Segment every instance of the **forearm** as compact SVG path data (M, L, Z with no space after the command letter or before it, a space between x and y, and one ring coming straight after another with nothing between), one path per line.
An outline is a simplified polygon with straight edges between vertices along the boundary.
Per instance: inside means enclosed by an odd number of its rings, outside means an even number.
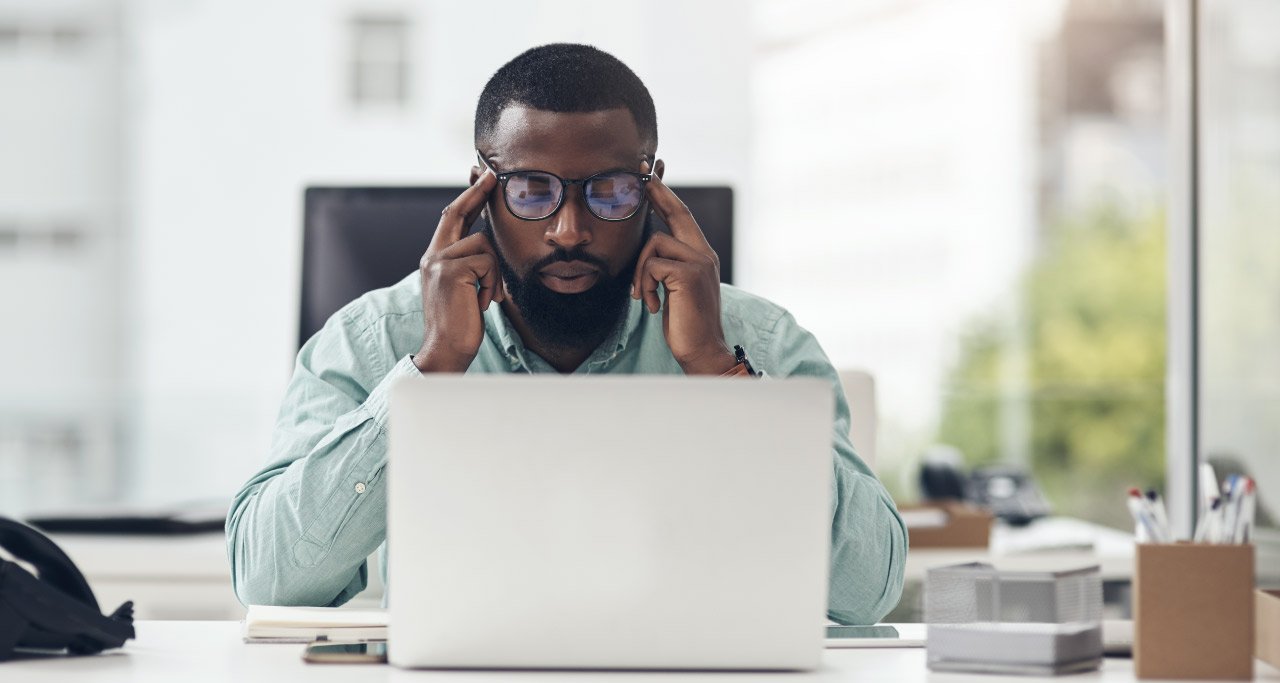
M896 605L901 595L907 548L906 530L892 501L883 487L873 476L844 465L837 459L835 469L828 615L835 621L851 624L870 624L879 621Z
M305 436L314 419L295 427L283 418L273 445L274 462L246 484L234 501L227 521L227 539L234 589L244 604L340 605L364 588L367 582L366 558L384 541L386 533L386 451L387 391L396 378L417 373L406 357L383 380L361 405L330 421L328 432L317 440Z
M365 561L385 536L385 491L382 467L369 472L369 460L385 460L385 437L380 426L368 421L272 475L261 476L241 491L228 518L227 535L235 594L245 604L310 605L340 605L365 587L367 579Z

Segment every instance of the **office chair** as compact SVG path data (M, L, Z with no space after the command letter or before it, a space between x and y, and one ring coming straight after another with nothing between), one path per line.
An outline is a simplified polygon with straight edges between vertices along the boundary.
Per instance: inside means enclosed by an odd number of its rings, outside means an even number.
M305 190L301 301L298 347L322 327L329 317L343 306L368 291L391 285L418 268L419 260L429 244L443 208L466 188L460 187L310 187ZM673 191L688 205L710 243L720 257L722 282L733 283L733 191L725 186L702 187L672 187ZM659 229L668 230L657 215L653 215Z
M875 382L874 377L866 371L853 369L845 369L837 372L844 389L851 413L850 428L850 438L857 453L868 466L874 470L876 455L877 427L878 416L877 412Z

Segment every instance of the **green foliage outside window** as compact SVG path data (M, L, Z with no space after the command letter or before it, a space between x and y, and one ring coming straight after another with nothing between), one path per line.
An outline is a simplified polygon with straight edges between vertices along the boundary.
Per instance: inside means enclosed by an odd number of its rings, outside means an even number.
M969 466L1009 460L1028 464L1057 512L1123 528L1131 525L1123 498L1127 486L1163 488L1165 424L1165 235L1163 214L1134 218L1106 205L1088 213L1051 225L1044 236L1039 254L1020 285L1023 334L1014 336L995 317L977 322L963 338L959 358L947 381L937 441L959 447ZM1028 417L1029 436L1025 453L1001 453L1001 414L1012 400ZM1025 396L1010 395L1000 376L1016 344L1022 344Z

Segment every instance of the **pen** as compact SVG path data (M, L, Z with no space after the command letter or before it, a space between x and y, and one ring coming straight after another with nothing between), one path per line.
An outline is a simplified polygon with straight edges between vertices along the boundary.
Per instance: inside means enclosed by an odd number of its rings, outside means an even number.
M1158 530L1162 538L1162 542L1172 542L1172 535L1170 531L1166 510L1163 502L1159 494L1153 489L1148 489L1146 493L1146 500L1147 508L1150 512Z
M1221 503L1221 499L1215 497L1204 514L1200 517L1192 540L1197 543L1209 542L1208 538L1213 524L1213 520Z
M1238 542L1245 543L1251 542L1252 538L1252 530L1255 521L1256 507L1256 485L1253 479L1247 478L1246 480L1243 501L1243 508L1241 517L1242 523L1239 528L1239 537Z
M1148 513L1145 506L1145 500L1138 489L1131 486L1128 490L1127 504L1135 523L1135 538L1138 543L1161 542L1159 534L1155 528L1155 524Z
M1199 514L1201 519L1205 518L1209 512L1214 499L1219 496L1219 488L1214 468L1209 463L1201 463L1199 467L1199 491L1200 495L1199 508Z
M1227 476L1222 486L1223 492L1220 510L1220 518L1215 537L1209 540L1214 543L1227 543L1232 542L1239 509L1239 476L1232 474Z
M1206 543L1215 544L1219 542L1222 527L1223 513L1228 501L1223 497L1219 497L1210 511L1208 517L1208 527L1206 531Z
M1234 496L1232 501L1233 512L1229 515L1230 525L1226 531L1227 541L1234 543L1247 543L1251 532L1254 510L1254 494L1256 485L1252 479L1242 476L1236 483Z

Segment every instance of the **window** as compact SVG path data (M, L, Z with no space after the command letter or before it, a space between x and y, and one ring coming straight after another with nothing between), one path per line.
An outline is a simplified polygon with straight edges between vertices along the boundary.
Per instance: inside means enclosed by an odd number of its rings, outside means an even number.
M816 335L837 366L866 368L876 377L881 424L876 467L895 497L914 499L920 456L938 443L959 448L969 466L1009 462L1030 469L1057 512L1122 527L1131 525L1122 494L1126 486L1164 487L1165 298L1163 4L1157 0L1120 3L998 0L844 4L811 0L803 14L781 0L757 7L756 134L752 244L749 287L788 306Z
M402 16L359 16L351 20L350 96L354 105L361 108L372 107L405 108L410 100L409 84L410 64L410 23Z
M1280 41L1276 40L1275 27L1280 26L1280 4L1267 0L1239 0L1231 3L1199 2L1199 111L1200 115L1199 174L1199 361L1199 458L1214 464L1220 477L1232 473L1248 474L1258 482L1258 525L1266 538L1280 538L1280 385L1280 203ZM1258 558L1260 571L1271 571L1268 581L1276 581L1277 564Z

